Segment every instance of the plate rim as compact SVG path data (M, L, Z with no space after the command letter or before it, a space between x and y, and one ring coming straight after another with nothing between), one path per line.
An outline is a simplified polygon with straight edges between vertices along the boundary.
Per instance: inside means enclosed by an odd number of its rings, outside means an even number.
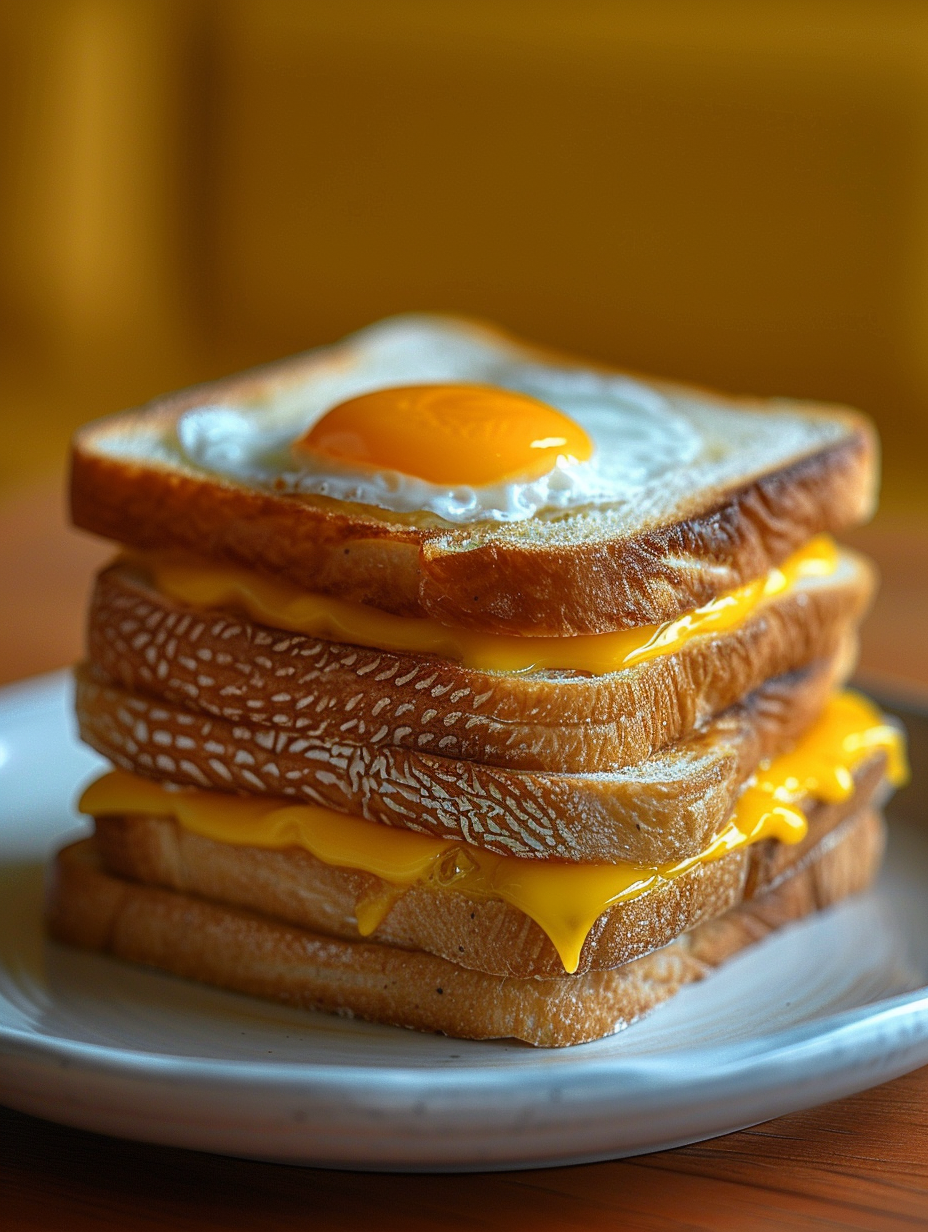
M386 1066L335 1063L250 1061L174 1055L102 1045L0 1024L0 1043L7 1042L29 1053L122 1073L158 1071L158 1076L182 1081L193 1075L211 1081L223 1081L227 1071L257 1086L266 1079L271 1086L297 1079L314 1086L337 1086L360 1074L376 1081L407 1083L425 1077L443 1087L457 1088L474 1083L499 1088L502 1082L523 1083L526 1071L523 1067L451 1066L425 1061L420 1065L401 1064ZM879 1035L882 1028L923 1021L924 1035L928 1040L928 984L914 990L769 1034L754 1036L750 1041L673 1050L673 1064L681 1060L700 1066L700 1076L747 1072L797 1050L834 1052L834 1044L849 1036L862 1044L862 1035ZM645 1058L593 1058L546 1070L569 1078L596 1078L666 1073L668 1060ZM564 1049L525 1052L528 1059L563 1053ZM582 1044L568 1050L574 1057Z

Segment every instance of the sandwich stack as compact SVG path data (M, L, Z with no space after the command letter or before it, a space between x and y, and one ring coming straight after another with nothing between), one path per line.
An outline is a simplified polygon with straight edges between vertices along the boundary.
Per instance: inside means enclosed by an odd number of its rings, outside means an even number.
M873 581L869 565L830 536L870 515L875 493L875 438L855 412L791 402L746 402L594 368L517 343L487 328L440 317L391 319L328 349L168 398L84 428L74 443L72 505L75 524L119 543L120 554L98 577L90 609L87 662L76 673L80 734L115 766L82 795L95 834L59 853L49 896L49 929L57 939L246 993L418 1029L558 1047L616 1032L766 933L867 887L884 846L880 804L905 772L900 732L864 698L844 688Z

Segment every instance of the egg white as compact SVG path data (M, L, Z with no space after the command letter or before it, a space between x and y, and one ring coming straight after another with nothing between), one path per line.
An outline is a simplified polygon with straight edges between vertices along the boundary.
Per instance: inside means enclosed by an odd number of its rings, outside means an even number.
M261 406L208 405L193 409L179 418L177 440L185 457L201 469L242 482L279 491L314 494L376 507L395 513L429 512L455 525L481 521L518 522L542 512L628 502L667 471L688 465L701 452L701 435L668 397L641 382L596 372L525 361L481 333L436 319L398 318L367 329L348 342L356 354L351 363L320 375ZM441 382L468 382L492 385L531 395L557 408L581 425L595 445L588 461L560 457L552 470L536 479L477 486L441 486L392 470L360 468L294 454L291 444L334 405L351 397L389 386Z

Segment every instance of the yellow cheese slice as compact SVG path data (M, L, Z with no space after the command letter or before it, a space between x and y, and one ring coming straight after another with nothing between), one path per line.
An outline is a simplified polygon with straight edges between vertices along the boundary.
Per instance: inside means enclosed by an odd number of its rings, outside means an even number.
M804 578L830 576L838 569L842 556L830 536L815 537L784 563L763 577L728 593L675 620L613 633L567 637L525 637L485 634L449 626L432 619L396 616L371 607L307 592L285 581L264 576L246 568L156 552L132 557L147 572L156 588L164 595L197 608L223 608L240 611L261 624L324 639L388 651L438 655L477 670L523 674L544 669L581 671L599 675L628 668L650 659L675 652L695 637L724 632L743 623L762 602L791 590Z

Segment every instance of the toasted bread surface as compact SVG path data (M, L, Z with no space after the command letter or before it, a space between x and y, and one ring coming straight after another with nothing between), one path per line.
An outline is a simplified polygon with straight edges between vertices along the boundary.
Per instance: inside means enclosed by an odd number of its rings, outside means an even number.
M505 855L599 862L620 860L656 864L697 854L730 817L740 788L761 762L793 744L819 714L836 679L848 666L844 659L816 664L764 684L748 697L675 744L636 765L590 774L518 771L435 756L385 744L332 742L308 730L296 733L216 719L115 687L84 670L77 673L76 706L82 738L120 767L150 778L208 789L293 798L391 825L455 839Z
M103 571L95 584L88 624L88 657L93 666L127 691L138 691L231 722L313 734L332 744L374 736L378 743L515 769L589 773L636 763L679 739L768 680L835 654L862 612L872 592L872 571L864 559L847 553L834 576L805 579L792 590L760 604L739 627L694 638L677 651L607 675L592 676L574 672L503 673L475 671L433 655L402 654L345 645L261 626L238 613L195 609L159 594L133 565L121 562Z
M360 940L356 917L359 902L384 901L392 906L371 936L375 941L436 954L463 966L501 976L554 978L564 973L563 963L543 930L520 910L498 899L477 898L429 879L402 890L370 874L328 865L304 849L267 850L214 841L185 829L171 818L133 815L96 818L96 848L105 868L113 874L253 910L311 930L347 939ZM581 953L579 971L611 969L657 949L698 924L765 890L806 860L813 859L849 816L858 815L880 793L885 759L877 753L857 770L853 797L835 804L811 800L805 805L810 827L805 839L794 846L770 839L695 867L645 894L613 905L594 925Z
M236 479L193 464L178 445L177 424L184 412L218 403L238 407L279 427L278 403L298 407L302 388L310 401L322 385L337 402L338 375L362 368L373 339L386 333L446 337L451 350L465 340L481 351L486 372L501 364L539 364L541 353L469 325L418 319L394 322L316 355L304 356L165 399L81 429L75 440L72 463L71 512L77 526L137 548L181 548L254 568L311 589L403 614L427 615L464 627L531 636L595 633L668 621L769 570L817 532L839 530L870 516L876 485L876 443L870 423L854 412L808 404L735 400L653 381L647 388L697 431L702 443L698 457L650 480L634 497L517 522L452 526L431 515L401 514ZM577 364L551 360L557 371L577 372ZM294 412L294 436L304 426ZM414 366L404 379L416 381Z
M548 980L499 977L468 969L429 954L319 935L269 917L187 894L117 878L102 869L92 839L69 846L57 858L49 891L47 920L50 933L61 942L103 952L217 986L290 1003L417 1029L476 1039L514 1037L538 1046L555 1047L589 1041L618 1031L744 947L775 929L866 887L879 864L884 832L878 815L864 811L844 828L840 838L762 895L697 928L671 945L614 970Z

